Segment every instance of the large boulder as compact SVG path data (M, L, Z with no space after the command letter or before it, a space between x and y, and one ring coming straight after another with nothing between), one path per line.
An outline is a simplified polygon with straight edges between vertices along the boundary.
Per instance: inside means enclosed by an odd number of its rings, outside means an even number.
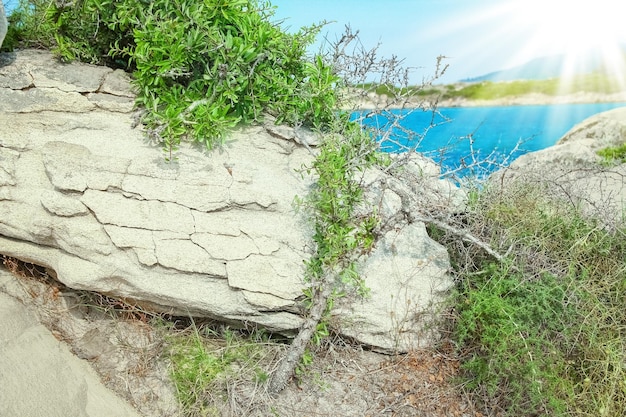
M590 117L572 128L554 146L521 156L507 168L495 174L491 179L492 185L501 186L517 181L538 184L552 195L559 196L582 209L584 213L599 219L611 228L623 223L626 213L626 163L606 166L597 151L609 147L618 147L626 142L626 107L603 112Z
M314 180L300 170L313 162L314 135L283 126L259 125L233 131L224 147L211 153L191 145L181 146L174 162L166 162L161 146L149 142L132 112L133 92L127 76L119 71L83 64L61 64L44 51L23 51L0 56L0 146L0 253L50 268L50 273L69 287L95 291L176 315L204 316L243 326L258 326L286 334L296 332L302 321L305 260L312 254L311 223L293 207L295 196L305 197ZM405 350L427 342L416 319L422 310L439 301L439 292L450 287L448 252L429 238L422 223L413 223L399 230L388 231L360 266L371 296L337 312L338 328L360 341L382 349ZM402 208L391 191L385 191L389 218Z

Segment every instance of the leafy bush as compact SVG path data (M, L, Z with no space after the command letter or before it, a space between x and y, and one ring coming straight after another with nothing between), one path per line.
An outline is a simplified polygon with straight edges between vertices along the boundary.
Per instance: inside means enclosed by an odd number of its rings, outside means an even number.
M254 0L82 0L66 3L36 0L23 2L18 12L26 44L51 47L64 59L108 64L132 70L139 93L138 104L147 110L145 121L153 136L162 142L170 158L184 137L202 143L209 149L221 144L227 131L238 123L259 120L264 112L273 113L279 121L322 128L335 117L335 87L339 79L319 56L311 62L306 59L306 49L313 41L321 26L304 28L296 34L287 34L271 21L273 10L268 3L260 3Z
M18 46L52 49L66 61L79 60L85 62L112 65L116 64L108 55L110 45L114 43L123 44L132 41L132 28L126 28L122 29L112 26L116 18L115 13L115 8L120 2L109 0L92 0L72 2L63 2L52 0L20 0L19 5L10 17L9 31L12 36L10 46L12 48ZM126 67L128 63L128 57L117 61L117 65L121 67Z
M486 394L510 415L527 415L528 409L540 414L553 413L562 413L565 409L568 394L572 391L571 382L562 377L566 368L566 358L557 341L568 331L566 324L574 319L575 312L571 307L568 288L551 275L545 275L534 281L524 279L522 274L512 271L508 265L488 264L477 279L464 281L463 295L459 301L458 343L467 347L472 347L472 354L468 355L461 368L470 375L468 387Z
M626 346L626 230L606 231L597 220L582 217L576 207L548 195L539 188L524 185L494 192L485 188L474 198L472 213L467 219L473 229L498 249L510 250L508 262L496 265L484 259L475 263L458 261L467 253L456 253L461 276L458 293L453 301L457 312L454 332L463 364L467 386L478 401L484 403L485 407L509 416L530 415L626 416L626 369L623 365Z

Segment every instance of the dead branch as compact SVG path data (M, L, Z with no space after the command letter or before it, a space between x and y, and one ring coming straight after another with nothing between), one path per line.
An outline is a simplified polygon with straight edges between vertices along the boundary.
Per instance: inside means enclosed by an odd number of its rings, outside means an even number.
M432 217L413 213L410 214L412 220L419 221L433 225L457 236L464 240L473 244L479 247L492 256L500 262L505 261L505 255L502 255L496 251L489 245L468 232L457 228L446 222L438 220Z
M332 293L334 283L333 274L327 273L320 281L316 288L312 301L312 305L306 318L298 334L293 341L287 353L272 376L269 383L268 390L271 395L275 395L281 392L285 388L301 358L326 310L327 306L328 300Z

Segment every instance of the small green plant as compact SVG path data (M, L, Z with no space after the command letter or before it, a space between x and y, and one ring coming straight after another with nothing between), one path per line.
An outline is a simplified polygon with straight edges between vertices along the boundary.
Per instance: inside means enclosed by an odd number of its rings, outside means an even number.
M315 186L306 199L297 201L300 208L306 210L312 219L314 230L313 240L316 245L316 252L307 263L305 278L310 284L304 291L307 309L319 311L319 317L314 317L309 325L311 335L310 339L316 346L329 335L329 315L337 298L344 296L344 288L355 288L360 296L367 296L368 290L357 271L356 260L360 254L370 252L375 242L374 231L378 224L376 215L355 216L356 209L363 201L363 189L358 174L369 167L387 161L378 150L376 143L370 133L361 129L357 123L349 120L349 114L339 113L331 130L336 134L329 135L319 148L319 153L312 166L304 169L309 175L313 174L318 178ZM299 366L293 368L298 374L302 374L312 359L306 345L310 340L306 340L301 347L302 351Z
M175 387L180 404L186 416L195 416L220 415L219 408L225 403L226 385L231 380L242 379L263 384L269 377L260 364L266 354L262 335L247 335L225 328L218 331L206 326L197 326L193 324L184 331L169 332L167 339L167 356L170 363L170 374Z
M610 147L597 151L597 154L603 158L603 164L610 166L612 165L626 163L626 143L615 147Z

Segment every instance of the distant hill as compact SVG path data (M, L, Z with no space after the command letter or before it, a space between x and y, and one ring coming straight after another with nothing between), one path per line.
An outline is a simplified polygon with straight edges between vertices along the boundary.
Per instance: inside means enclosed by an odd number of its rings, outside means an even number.
M566 62L566 55L554 55L537 58L522 65L511 68L461 80L461 82L470 82L491 81L495 82L502 81L525 80L540 80L560 77ZM601 51L594 51L586 56L584 60L576 63L576 74L587 74L592 72L602 70L604 61ZM622 50L626 57L626 45L623 45Z

